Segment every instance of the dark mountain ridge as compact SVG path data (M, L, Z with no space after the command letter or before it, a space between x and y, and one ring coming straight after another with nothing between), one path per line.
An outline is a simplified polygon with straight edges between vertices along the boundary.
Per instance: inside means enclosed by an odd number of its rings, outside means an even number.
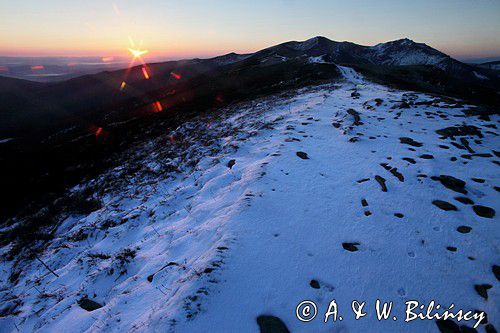
M267 48L252 54L229 54L209 59L196 59L147 64L149 79L145 79L142 66L84 76L57 83L39 83L0 77L0 140L13 139L0 145L0 184L10 195L0 213L0 218L8 216L22 208L27 211L26 204L38 196L51 201L50 191L55 193L87 176L113 164L113 155L138 141L173 128L186 119L202 112L212 111L223 105L311 85L334 81L342 77L336 64L351 66L373 80L398 87L460 97L491 105L498 103L498 75L492 71L464 64L426 45L403 39L371 46L363 46L348 42L336 42L323 37L315 37L303 42L291 41ZM126 82L124 89L120 89L122 82Z

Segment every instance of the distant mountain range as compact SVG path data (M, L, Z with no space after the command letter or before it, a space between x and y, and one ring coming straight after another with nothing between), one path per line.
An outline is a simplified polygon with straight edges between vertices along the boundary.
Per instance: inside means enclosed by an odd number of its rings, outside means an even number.
M454 96L486 105L498 105L500 81L497 63L474 66L460 62L425 44L403 39L371 46L363 46L348 42L336 42L323 37L315 37L302 42L292 41L267 48L251 54L228 54L208 59L195 59L148 64L145 70L142 66L81 76L60 82L40 83L0 76L0 174L8 176L0 178L0 186L17 191L20 186L29 181L27 174L38 182L40 174L56 175L67 168L69 163L82 165L88 163L97 168L95 148L101 151L108 142L112 151L124 146L142 133L164 130L156 124L175 124L188 117L231 103L298 88L337 80L342 77L337 65L350 66L373 81L405 89ZM96 145L95 133L99 130L107 135ZM31 163L33 155L38 157L38 165ZM44 182L55 182L49 175Z

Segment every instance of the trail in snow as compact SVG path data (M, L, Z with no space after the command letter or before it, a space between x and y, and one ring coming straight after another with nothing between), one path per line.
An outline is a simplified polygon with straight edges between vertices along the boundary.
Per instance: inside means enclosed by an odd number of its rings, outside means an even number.
M87 216L69 216L59 227L57 236L39 257L60 276L51 275L38 261L16 264L10 261L1 262L1 301L18 313L0 319L0 331L89 331L256 332L258 315L267 314L279 317L291 331L337 332L438 331L434 321L403 322L404 301L412 299L486 311L490 322L499 327L497 282L491 268L498 260L498 218L481 217L461 197L466 197L477 205L498 208L498 157L497 115L488 121L463 116L461 104L427 95L394 90L368 82L350 68L338 66L348 82L299 92L296 96L265 99L185 124L171 136L158 138L130 153L125 165L109 172L93 182L104 187L103 208ZM467 141L442 137L434 131L465 122L477 126L484 137L467 136ZM316 320L305 324L295 318L295 306L302 300L313 300L321 311ZM378 322L373 307L375 298L393 302L398 321ZM321 317L331 299L337 299L344 321L324 324ZM465 181L464 193L457 193L431 178L448 174ZM349 310L351 300L368 301L368 316L356 322ZM104 306L92 312L84 311L76 302L84 296ZM475 292L474 285L492 284L487 301ZM445 211L432 204L437 199L453 204L457 211ZM15 271L21 271L17 283L6 282ZM384 179L388 191L384 193L377 179ZM297 153L305 153L309 159L301 159ZM353 87L360 95L353 98ZM179 173L164 172L180 168Z

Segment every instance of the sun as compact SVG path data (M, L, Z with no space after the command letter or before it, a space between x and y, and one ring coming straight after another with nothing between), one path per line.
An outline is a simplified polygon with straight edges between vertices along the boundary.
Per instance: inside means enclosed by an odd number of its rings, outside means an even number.
M136 49L128 48L129 52L133 55L134 59L134 60L141 57L149 52L150 51L146 50Z

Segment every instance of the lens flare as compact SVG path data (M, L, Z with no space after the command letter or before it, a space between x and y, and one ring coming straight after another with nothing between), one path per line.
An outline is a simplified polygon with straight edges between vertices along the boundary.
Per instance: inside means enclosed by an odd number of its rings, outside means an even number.
M142 67L142 72L145 79L148 80L150 79L150 76L148 72L146 67L144 67L146 66Z
M156 101L153 105L156 113L157 112L161 112L163 111L163 107L161 103L158 101Z
M138 49L128 48L129 52L133 55L134 59L141 58L141 57L149 52L148 50L144 50Z
M123 91L124 90L126 86L126 82L124 80L121 84L120 89L120 91Z

